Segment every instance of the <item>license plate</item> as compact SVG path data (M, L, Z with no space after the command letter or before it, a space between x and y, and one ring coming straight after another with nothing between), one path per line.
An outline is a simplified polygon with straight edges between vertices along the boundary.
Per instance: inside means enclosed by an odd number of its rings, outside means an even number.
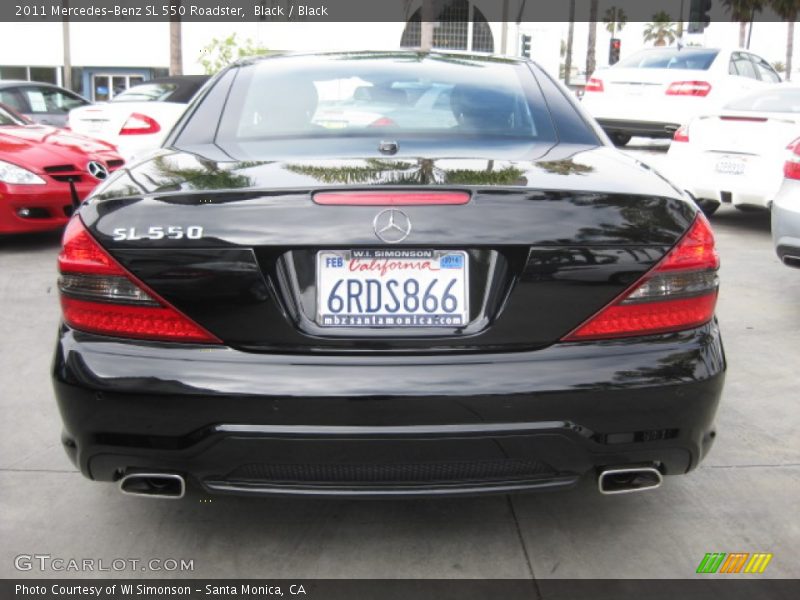
M359 249L355 250L325 250L317 253L317 324L323 327L400 328L427 328L431 327L458 328L467 326L469 313L468 298L468 257L465 251L417 249Z
M745 170L746 164L743 160L735 158L726 158L717 161L715 168L718 173L737 175L743 174Z
M106 125L107 121L103 120L86 120L83 121L87 133L99 133L103 131Z

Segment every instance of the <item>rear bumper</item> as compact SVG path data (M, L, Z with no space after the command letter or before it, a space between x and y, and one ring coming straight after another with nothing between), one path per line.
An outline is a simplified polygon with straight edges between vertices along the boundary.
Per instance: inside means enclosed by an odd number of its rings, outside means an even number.
M732 204L736 206L747 206L767 208L777 195L783 180L782 163L769 157L749 155L740 155L740 159L745 161L745 171L740 174L730 174L717 172L716 166L719 161L732 158L730 154L719 151L707 151L697 150L684 144L672 144L669 149L666 163L660 170L695 199L709 201L719 204Z
M115 481L124 473L155 470L181 473L208 492L266 494L373 496L469 494L571 486L584 474L604 465L657 464L664 474L682 474L696 467L714 440L713 421L723 384L725 360L717 326L713 323L688 332L625 341L559 344L533 352L488 355L406 356L283 356L244 353L233 349L122 342L61 329L53 370L56 397L64 421L64 448L87 478Z
M685 190L695 199L714 203L718 205L723 204L730 204L734 206L744 206L767 209L771 200L771 196L767 196L762 192L730 189L734 186L721 183L715 185L703 184L685 186Z

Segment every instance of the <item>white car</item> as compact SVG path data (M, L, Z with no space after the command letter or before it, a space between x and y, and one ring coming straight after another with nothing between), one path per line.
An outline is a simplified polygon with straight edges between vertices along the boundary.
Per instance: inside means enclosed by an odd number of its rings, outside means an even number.
M117 95L109 102L73 109L69 114L68 126L77 133L105 141L115 145L128 164L160 147L165 138L184 111L188 103L209 77L203 76L179 76L152 80L133 87Z
M747 92L780 82L780 77L764 59L746 50L729 50L694 47L662 47L639 51L609 68L596 71L586 85L582 103L618 146L629 142L631 136L643 136L657 138L670 138L679 127L689 122L693 117L718 109L726 102Z
M689 193L707 214L711 214L723 203L730 203L739 208L746 209L751 207L768 208L777 195L784 178L784 165L791 146L800 136L800 85L781 84L743 96L730 102L719 112L698 117L679 129L675 134L662 169L663 174Z

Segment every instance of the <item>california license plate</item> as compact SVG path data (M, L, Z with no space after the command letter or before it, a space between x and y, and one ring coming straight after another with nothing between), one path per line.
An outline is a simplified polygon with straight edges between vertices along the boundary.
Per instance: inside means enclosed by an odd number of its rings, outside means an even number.
M468 254L464 251L417 249L359 249L355 250L325 250L317 253L317 324L323 327L400 328L424 328L433 327L460 328L468 324Z

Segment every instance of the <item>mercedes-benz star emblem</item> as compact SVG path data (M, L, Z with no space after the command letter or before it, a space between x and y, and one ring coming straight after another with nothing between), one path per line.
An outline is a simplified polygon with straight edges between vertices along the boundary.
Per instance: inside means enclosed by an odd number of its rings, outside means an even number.
M99 180L103 180L107 178L109 173L106 167L102 164L98 162L94 161L90 161L87 165L87 171L95 178Z
M408 216L402 211L395 209L387 209L377 214L373 223L376 236L384 242L389 244L398 243L406 239L410 233L412 228L411 222Z

